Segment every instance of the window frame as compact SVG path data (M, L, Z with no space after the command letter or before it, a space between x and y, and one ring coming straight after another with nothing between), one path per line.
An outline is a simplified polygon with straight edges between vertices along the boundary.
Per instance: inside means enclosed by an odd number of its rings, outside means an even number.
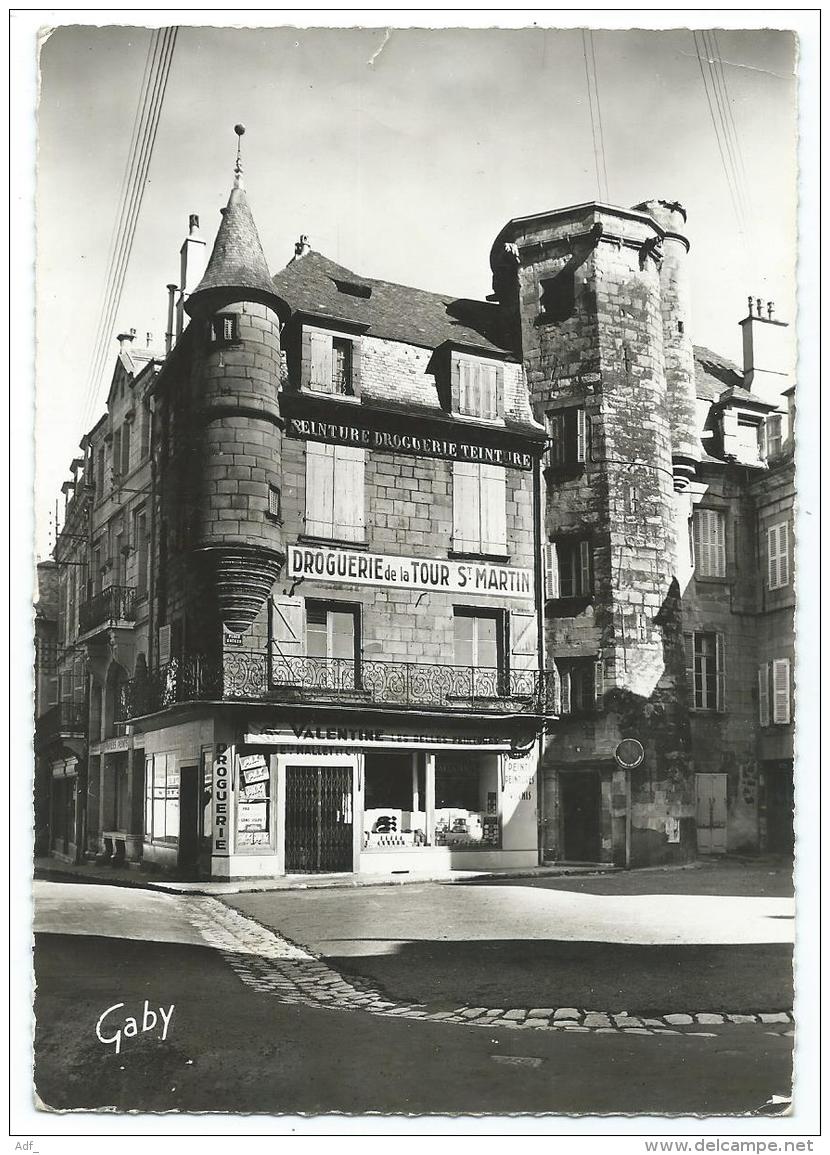
M789 520L768 525L766 533L767 547L767 589L771 591L787 588L790 584L789 540ZM777 542L774 548L773 541L777 538Z
M727 578L727 521L725 511L712 508L696 508L692 515L692 556L695 579ZM708 522L708 541L704 541L704 526Z
M305 445L305 460L304 536L311 538L353 544L366 542L366 451L359 448L307 441ZM328 505L328 489L330 489L330 516L324 516L323 505ZM352 515L358 519L352 523L347 518ZM320 486L319 492L315 492L315 484Z
M589 717L602 712L604 708L605 678L604 662L601 656L589 657L563 657L554 659L555 674L554 691L556 697L554 712L561 717ZM575 706L574 686L579 685L579 704ZM580 674L580 681L575 683L574 674Z
M583 466L593 460L592 447L592 424L585 405L577 403L548 410L545 414L545 425L548 436L548 445L545 457L546 468L555 469Z
M791 724L793 720L792 697L792 664L790 658L775 658L760 664L757 671L758 687L758 717L760 728L765 728Z
M726 712L726 663L724 635L720 631L710 630L695 630L684 635L686 651L686 672L691 694L689 707L692 711L708 714ZM699 660L714 658L714 668L711 674L705 669L699 670ZM705 654L697 647L700 638L702 648L703 640L712 639L712 654ZM714 682L710 690L709 681L710 677Z
M239 333L239 316L235 313L218 312L209 319L208 342L211 347L223 347L239 343L241 339ZM231 333L225 331L229 329Z
M452 555L506 559L508 554L507 511L507 473L505 467L475 462L452 461L452 504L453 514Z
M180 840L181 822L181 767L175 754L171 752L147 754L145 760L144 827L143 837L146 842L171 846L178 846ZM167 805L174 800L178 806L178 815L179 829L175 835L167 834ZM164 834L156 834L155 829L156 804L162 800L164 804ZM164 759L163 794L157 794L156 771L156 760ZM171 759L177 779L175 795L171 796L168 782L170 775L170 765Z
M504 366L500 361L464 353L453 353L451 360L452 384L451 388L452 410L460 417L495 423L500 421L504 414Z
M594 595L595 583L593 545L591 537L575 537L563 535L545 543L544 552L545 599L550 600L577 601L581 599L589 599ZM574 587L570 592L563 592L562 573L565 550L570 561Z

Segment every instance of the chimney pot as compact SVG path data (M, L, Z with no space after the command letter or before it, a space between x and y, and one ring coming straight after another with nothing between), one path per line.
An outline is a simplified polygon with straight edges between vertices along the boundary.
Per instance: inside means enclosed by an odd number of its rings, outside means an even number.
M312 250L307 235L301 234L298 240L295 244L295 259L298 259L304 256Z
M768 317L770 320L773 318L774 310L774 301L767 301L767 309Z
M131 344L135 338L136 334L136 330L133 328L128 332L122 332L116 336L120 346L120 351L124 351L125 345Z
M748 298L748 308L750 318L753 314L754 299L751 295Z
M756 300L757 314L759 318L762 317L762 300L759 296Z
M197 214L193 213L189 215L189 234L193 235L199 231L199 215Z

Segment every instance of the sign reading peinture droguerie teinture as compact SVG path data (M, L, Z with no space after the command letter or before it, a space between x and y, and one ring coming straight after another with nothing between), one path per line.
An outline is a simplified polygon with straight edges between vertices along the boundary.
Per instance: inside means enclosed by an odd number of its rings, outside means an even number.
M461 562L442 559L425 559L373 554L322 547L292 545L288 547L287 576L293 579L306 579L458 593L485 594L524 598L532 597L532 572L528 569L481 562Z

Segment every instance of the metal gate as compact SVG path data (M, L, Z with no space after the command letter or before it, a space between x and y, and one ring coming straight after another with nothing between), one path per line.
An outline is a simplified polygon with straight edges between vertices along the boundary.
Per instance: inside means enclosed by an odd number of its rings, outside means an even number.
M727 848L727 775L723 773L704 773L696 775L696 819L698 852L705 854L724 854Z
M287 873L321 873L353 871L352 767L348 765L324 766L288 765L286 769L285 851L285 868Z

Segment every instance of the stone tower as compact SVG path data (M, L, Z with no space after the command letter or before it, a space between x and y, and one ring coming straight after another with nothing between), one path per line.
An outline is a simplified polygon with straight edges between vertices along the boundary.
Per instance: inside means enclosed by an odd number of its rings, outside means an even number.
M192 518L188 534L189 549L196 558L205 561L212 577L218 613L227 631L244 634L260 611L282 566L284 555L281 524L273 514L281 487L281 433L278 405L281 366L280 333L277 301L237 161L235 180L203 278L185 302L193 330L190 378L191 419L195 423L188 471Z

